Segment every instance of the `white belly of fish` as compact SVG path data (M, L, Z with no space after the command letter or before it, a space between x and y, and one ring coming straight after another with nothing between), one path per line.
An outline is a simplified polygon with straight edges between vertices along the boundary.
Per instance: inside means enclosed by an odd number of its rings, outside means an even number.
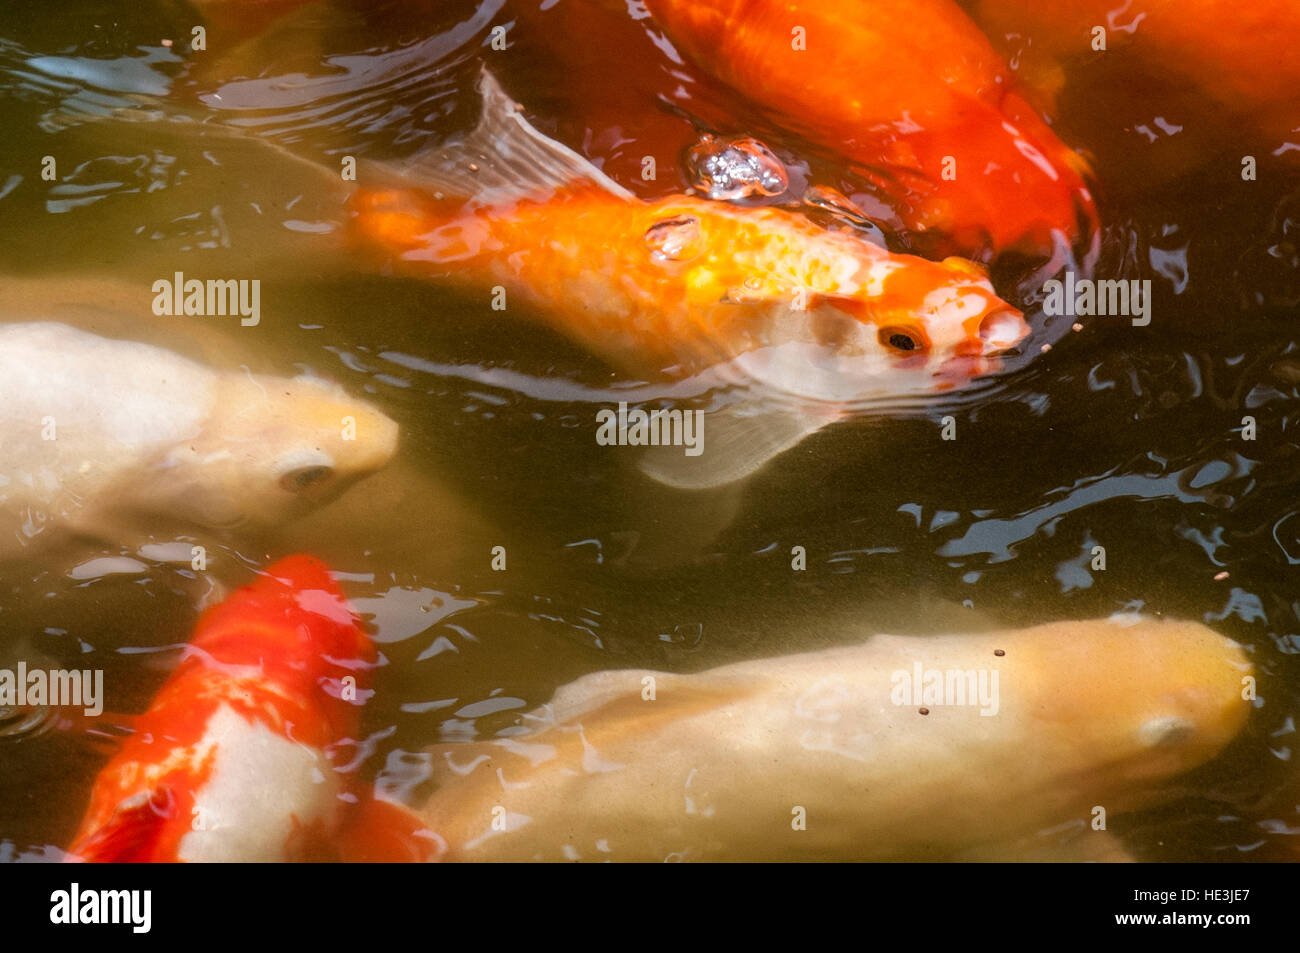
M216 375L212 371L171 352L146 344L103 338L52 322L0 325L0 557L19 550L54 521L93 529L102 508L113 504L114 489L130 486L135 492L171 448L198 434L213 409Z
M203 744L215 746L215 759L209 779L196 794L196 822L202 829L189 831L180 842L177 859L190 862L274 862L290 859L286 852L296 831L320 825L327 827L337 811L338 778L318 750L289 740L263 724L248 720L223 704L211 718Z

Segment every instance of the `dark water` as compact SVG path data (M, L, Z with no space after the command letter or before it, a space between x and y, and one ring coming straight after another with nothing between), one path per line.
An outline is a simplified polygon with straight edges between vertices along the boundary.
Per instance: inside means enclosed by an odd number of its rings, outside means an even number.
M309 368L376 402L404 428L399 462L320 512L265 538L218 543L215 574L236 585L274 558L305 549L331 562L373 628L385 662L356 770L413 801L427 788L421 748L435 741L490 736L585 671L637 665L683 671L824 646L817 615L833 607L860 610L863 630L927 631L942 604L964 605L1007 626L1105 615L1124 608L1202 620L1250 648L1262 696L1243 735L1216 761L1183 780L1167 806L1113 823L1142 859L1275 860L1289 856L1300 828L1293 746L1300 677L1300 403L1300 180L1294 166L1261 154L1259 180L1241 182L1240 147L1226 131L1192 169L1161 178L1155 144L1089 92L1125 78L1092 73L1061 104L1057 133L1094 155L1105 229L1101 273L1153 281L1152 323L1096 317L990 389L948 404L852 421L822 432L737 492L688 494L652 487L593 438L596 405L666 392L611 369L557 335L435 285L366 273L337 250L345 209L316 167L336 169L341 156L399 158L466 126L475 115L470 76L485 56L537 123L646 198L681 190L680 153L701 130L754 133L805 177L871 202L848 175L679 63L648 25L596 4L484 2L308 5L262 33L212 10L207 52L181 51L200 14L181 3L69 4L54 18L40 4L8 3L0 17L0 259L10 282L49 283L53 312L86 280L146 314L151 281L176 270L263 278L262 326L203 328L233 363L285 374ZM190 632L205 585L186 570L154 565L139 574L70 579L69 567L132 547L58 553L0 568L0 643L8 654L104 670L109 711L144 711ZM16 729L0 742L0 857L39 856L69 841L103 754L66 732ZM212 115L286 151L284 156L148 118L161 101L178 115ZM509 50L487 48L491 26L508 26ZM60 182L40 180L43 155L57 156ZM790 572L791 546L807 547L807 572ZM1028 307L1034 302L1003 275L999 290ZM644 154L660 157L656 181L639 178ZM491 571L490 548L507 547L508 571ZM955 416L959 440L939 439L942 415ZM1088 569L1094 545L1106 547L1106 571ZM123 110L139 121L97 122L94 114ZM1242 439L1243 416L1256 419L1256 439Z

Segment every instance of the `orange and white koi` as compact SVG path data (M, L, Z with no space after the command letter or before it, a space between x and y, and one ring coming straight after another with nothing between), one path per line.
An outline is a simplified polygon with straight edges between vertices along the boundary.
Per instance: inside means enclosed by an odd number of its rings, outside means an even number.
M1091 245L1096 229L1095 204L1081 173L1087 169L1083 159L1064 145L1012 85L1010 71L978 28L952 0L840 0L834 4L801 0L645 0L647 8L677 48L697 64L765 109L783 126L853 161L856 170L886 195L908 228L943 232L965 255L1013 249L1033 254L1058 254L1061 245Z
M830 231L782 209L738 207L685 195L641 202L576 154L535 130L489 74L482 81L483 113L478 127L458 143L415 157L399 169L401 179L391 188L364 188L353 199L360 239L398 270L484 288L499 286L595 353L625 370L660 378L720 367L798 405L786 418L766 413L739 418L746 438L714 442L701 471L689 476L660 470L654 475L674 486L712 486L738 479L847 411L901 395L935 394L1001 368L999 357L1029 333L1020 312L998 297L981 267L955 257L939 262L893 253L850 231Z
M264 861L305 859L422 860L435 853L433 835L396 805L362 796L328 760L328 749L358 737L360 706L367 697L376 651L322 562L307 556L293 556L271 565L264 577L206 612L185 655L121 749L96 778L86 816L67 853L69 860L127 862L192 861Z

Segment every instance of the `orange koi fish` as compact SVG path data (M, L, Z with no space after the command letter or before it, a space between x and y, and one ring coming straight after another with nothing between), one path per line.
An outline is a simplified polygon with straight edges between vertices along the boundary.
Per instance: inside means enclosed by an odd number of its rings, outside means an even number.
M358 235L398 270L484 288L499 286L613 365L651 376L676 376L717 367L743 388L755 384L795 407L787 411L708 419L713 441L696 468L678 452L641 467L669 486L719 486L747 475L806 436L853 410L894 397L946 391L1001 367L999 356L1029 333L1021 313L999 298L980 266L956 258L935 262L890 252L849 231L829 231L784 209L739 207L684 195L641 202L575 153L535 131L490 75L483 74L483 119L462 142L408 161L395 188L363 189L353 198Z
M1104 58L1123 61L1154 77L1172 77L1178 91L1193 86L1201 96L1254 123L1263 133L1276 138L1280 153L1300 151L1300 58L1294 54L1294 39L1300 31L1300 6L1290 0L1126 0L1056 0L1049 4L1017 0L979 0L974 14L993 40L1015 52L1019 74L1049 95L1065 81L1066 67ZM1171 108L1170 97L1145 88L1142 93L1151 117ZM1189 110L1175 106L1169 121L1180 122ZM1124 87L1116 96L1132 97L1131 87Z
M360 703L369 695L368 675L377 653L324 565L309 556L292 556L271 566L261 580L238 591L203 615L186 655L136 725L133 734L95 780L87 814L68 852L68 860L118 862L203 861L264 861L329 858L340 852L355 860L421 860L432 852L419 833L423 825L395 805L358 797L325 757L329 746L358 736Z
M1012 86L1010 71L980 31L951 0L840 0L834 4L803 0L646 0L646 6L677 47L698 65L766 109L782 125L853 161L855 169L886 194L909 229L942 231L966 255L1011 249L1033 254L1059 253L1062 246L1091 245L1096 229L1094 201L1082 176L1086 163L1063 144Z

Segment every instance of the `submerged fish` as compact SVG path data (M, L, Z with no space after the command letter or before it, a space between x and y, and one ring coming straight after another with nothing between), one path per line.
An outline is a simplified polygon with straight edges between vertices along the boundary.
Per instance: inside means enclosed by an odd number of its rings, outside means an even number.
M433 275L526 302L554 325L618 367L648 376L681 375L712 367L735 376L731 382L782 398L788 412L740 414L725 422L711 417L712 449L691 473L656 471L662 481L683 486L715 486L745 476L813 431L876 400L946 391L1001 367L998 355L1018 344L1029 331L1019 311L998 298L980 266L956 258L937 262L890 252L849 231L828 231L799 216L777 208L740 208L685 195L640 202L570 150L536 132L488 73L481 81L483 104L481 123L462 142L408 160L394 188L363 188L354 199L358 233L386 259L415 274Z
M877 636L859 646L733 664L689 676L634 670L602 672L576 680L504 737L491 742L441 745L433 750L440 788L424 809L425 821L449 841L448 860L909 859L1032 857L1054 849L1063 825L1077 835L1075 847L1095 856L1101 835L1089 829L1097 805L1111 815L1157 800L1162 782L1211 759L1243 726L1251 706L1242 699L1242 679L1252 669L1240 647L1198 623L1131 619L1044 624L1030 629L941 636Z
M832 4L802 0L647 0L646 6L677 48L706 70L769 111L784 126L852 160L857 170L888 196L902 220L912 229L942 231L967 255L991 248L1057 255L1062 245L1091 244L1096 228L1094 203L1082 176L1084 160L1066 147L1012 87L1010 72L984 36L952 0L842 0Z
M355 480L384 466L396 450L397 425L376 408L351 398L336 386L310 377L282 378L239 372L219 372L152 345L97 336L56 322L0 324L0 557L20 552L51 528L106 539L134 521L166 519L199 526L224 528L280 522L334 497Z
M292 556L271 566L257 583L242 589L204 615L187 652L119 752L97 776L85 818L67 853L70 860L113 862L200 861L263 861L329 858L340 852L351 860L421 860L433 852L434 841L420 835L419 821L394 805L362 796L329 761L325 752L331 746L358 740L359 711L367 696L376 651L323 564L309 556Z
M1111 0L1056 0L1048 4L1024 0L979 0L973 9L977 20L995 40L1004 37L1017 62L1017 71L1046 96L1054 95L1069 74L1102 56L1120 58L1155 81L1142 89L1143 118L1152 118L1170 136L1198 123L1201 113L1180 96L1190 87L1196 89L1201 99L1217 102L1274 138L1269 148L1291 141L1276 154L1294 152L1300 144L1300 107L1296 106L1300 82L1300 58L1294 54L1294 39L1300 31L1300 6L1291 0L1131 0L1119 6ZM1132 99L1131 85L1090 90L1092 95L1111 95L1116 105ZM1155 83L1172 78L1168 93ZM1203 149L1213 149L1217 142L1197 143Z

